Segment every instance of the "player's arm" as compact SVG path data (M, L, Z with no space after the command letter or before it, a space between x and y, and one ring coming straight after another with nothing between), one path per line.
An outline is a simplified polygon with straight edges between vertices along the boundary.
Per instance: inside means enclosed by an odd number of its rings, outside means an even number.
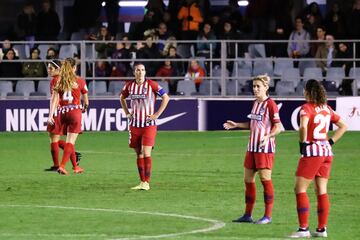
M305 142L307 138L307 128L309 120L310 119L306 116L301 116L300 119L299 136L299 141L301 142Z
M303 154L306 147L309 143L306 143L307 136L307 132L309 119L310 118L305 115L301 116L300 115L300 119L299 136L299 148L300 154Z
M129 111L128 106L126 101L126 97L122 94L120 94L120 103L123 110L127 117L127 118L131 119L129 118L132 118L132 114Z
M227 120L223 125L223 127L227 130L237 128L245 129L249 129L250 127L250 122L236 122L229 120Z
M282 128L282 126L281 122L276 122L271 129L270 133L267 135L263 136L261 140L260 141L260 147L266 146L265 145L270 138L274 137L280 133Z
M171 98L167 95L169 94L164 93L164 95L163 93L161 97L162 99L161 104L158 110L152 115L147 116L149 122L150 121L157 119L163 112L166 108L170 99Z
M343 135L346 131L347 130L347 126L341 118L338 122L334 123L338 128L335 131L333 135L329 140L329 142L331 145L338 141Z
M53 124L54 124L54 120L53 116L54 116L56 110L59 103L59 93L55 91L53 91L52 94L50 102L50 108L49 112L48 123Z
M84 94L83 95L83 112L86 112L89 106L89 101L88 94L86 93Z

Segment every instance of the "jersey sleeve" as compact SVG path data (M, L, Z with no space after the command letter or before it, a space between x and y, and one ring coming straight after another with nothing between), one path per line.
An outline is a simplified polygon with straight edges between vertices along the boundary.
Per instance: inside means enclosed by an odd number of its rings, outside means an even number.
M81 94L86 94L88 93L88 89L85 81L86 80L80 79L79 83L80 81L80 90Z
M149 81L149 85L150 85L152 89L155 94L161 97L165 94L166 94L165 90L156 82L151 80L147 80Z
M310 110L308 106L306 105L302 105L301 109L300 110L300 117L306 117L310 118L311 111Z
M127 98L129 95L129 87L131 83L132 82L127 82L124 86L120 94L125 98Z
M269 100L269 106L268 104L269 110L269 117L272 124L279 123L281 122L279 112L279 110L276 104L272 99L270 102Z
M337 123L340 119L340 115L339 115L329 106L328 106L330 110L331 116L330 120L331 122L332 123Z

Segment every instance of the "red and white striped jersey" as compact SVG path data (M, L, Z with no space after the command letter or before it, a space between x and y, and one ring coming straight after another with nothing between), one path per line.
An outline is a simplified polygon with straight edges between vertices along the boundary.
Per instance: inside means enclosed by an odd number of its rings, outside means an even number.
M250 133L247 151L251 152L274 153L275 151L275 138L270 138L265 144L265 146L260 148L261 138L269 134L271 130L275 123L280 123L280 119L279 112L278 108L276 104L271 98L268 98L262 102L255 100L250 114L247 116L250 120Z
M130 106L131 110L130 110L133 117L129 122L129 126L138 127L144 127L149 126L156 125L155 120L147 122L147 116L154 114L155 110L155 106L156 96L161 96L165 93L161 86L157 82L147 79L140 85L133 81L126 83L121 93L124 98L130 97L131 101Z
M306 142L311 143L306 148L304 156L331 156L333 155L331 146L328 142L328 132L330 123L335 123L339 121L340 117L330 106L326 105L317 105L313 103L307 103L302 106L300 112L300 117L305 117L309 118L307 129L307 133Z

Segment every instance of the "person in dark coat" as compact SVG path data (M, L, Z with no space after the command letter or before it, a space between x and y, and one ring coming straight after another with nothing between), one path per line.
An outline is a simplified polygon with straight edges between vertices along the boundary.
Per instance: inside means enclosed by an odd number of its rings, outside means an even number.
M38 17L37 31L36 40L51 41L57 40L57 37L60 31L61 27L58 15L53 9L51 9L50 1L48 0L43 0L42 5L42 10L39 12Z

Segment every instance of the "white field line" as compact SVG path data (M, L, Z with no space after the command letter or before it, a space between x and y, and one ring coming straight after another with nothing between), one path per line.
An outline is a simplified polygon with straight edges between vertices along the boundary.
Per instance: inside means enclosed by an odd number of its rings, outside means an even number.
M198 229L190 231L165 234L146 236L138 236L122 238L118 238L110 236L106 234L59 234L44 234L40 233L28 234L20 234L0 233L0 236L37 236L52 237L56 236L71 237L105 237L112 240L123 240L146 239L153 239L171 237L176 237L184 235L199 233L204 233L217 230L222 228L226 225L224 222L217 220L199 217L193 216L176 214L168 213L155 212L137 211L127 210L113 209L91 208L74 207L58 206L27 205L0 205L0 207L7 208L44 208L53 209L76 210L88 211L111 212L137 214L155 215L158 216L179 218L188 219L199 221L203 221L207 222L212 223L212 226L206 228Z

